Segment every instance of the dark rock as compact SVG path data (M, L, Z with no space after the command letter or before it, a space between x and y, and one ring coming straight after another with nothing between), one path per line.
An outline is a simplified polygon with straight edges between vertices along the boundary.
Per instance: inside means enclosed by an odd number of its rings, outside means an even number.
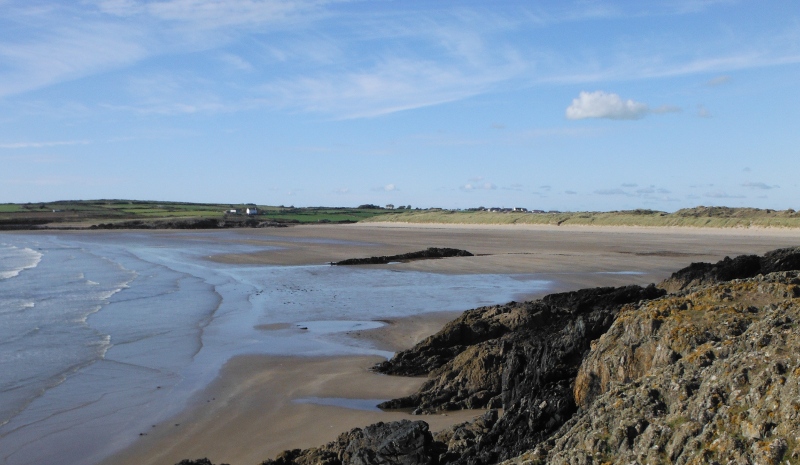
M692 263L690 266L673 273L671 277L662 282L657 286L672 293L690 288L738 279L752 278L758 275L779 271L788 271L800 269L800 247L794 247L774 250L761 257L754 255L743 255L733 259L726 257L715 264L703 263Z
M307 465L316 464L339 465L426 465L435 463L438 454L426 422L402 420L397 422L375 424L362 429L357 428L340 435L337 440L319 448L285 451L273 460L267 460L261 465Z
M191 460L185 459L181 461L174 465L214 465L210 460L206 458L202 458L202 459ZM219 464L222 465L229 465L227 464Z
M407 367L414 363L424 366L441 365L430 373L431 378L415 395L381 404L381 408L415 408L424 413L455 409L502 406L505 411L503 416L482 435L482 445L444 454L450 463L492 463L518 455L548 437L570 418L577 408L573 399L572 386L579 367L592 342L606 331L623 305L662 296L665 292L652 286L646 287L596 288L549 295L538 301L483 308L465 314L413 349L400 354L375 369L387 373L405 372L418 373Z
M405 262L424 259L436 259L454 257L473 256L473 254L465 250L450 248L432 248L421 251L389 256L380 256L365 258L360 258L348 259L336 262L331 262L330 265L357 265L380 264L386 264L392 262Z

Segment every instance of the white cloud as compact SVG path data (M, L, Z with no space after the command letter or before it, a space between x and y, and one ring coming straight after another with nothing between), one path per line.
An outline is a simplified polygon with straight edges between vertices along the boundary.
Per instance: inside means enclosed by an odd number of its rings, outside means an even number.
M631 196L631 194L623 190L618 188L613 188L615 189L603 189L595 190L594 193L600 195L614 195Z
M709 192L704 195L707 197L713 198L732 199L740 199L747 198L743 195L728 194L726 191L712 191L714 192Z
M645 186L631 191L619 188L603 189L595 190L594 193L598 195L613 196L635 197L639 198L652 200L656 199L661 200L670 200L665 197L666 194L670 194L672 192L667 189L653 185ZM638 184L634 183L625 183L621 185L626 188L634 188L638 187Z
M482 190L493 190L498 189L496 185L490 182L485 182L481 183L468 183L461 186L460 187L461 190L469 192L469 191Z
M592 118L603 118L619 120L633 120L642 118L650 112L648 105L629 99L624 101L618 94L612 93L607 93L603 91L587 92L583 91L579 95L566 110L566 118L573 120Z
M389 192L398 190L395 184L388 184L383 187L383 189L384 191Z
M765 183L761 182L748 182L742 184L742 187L746 187L752 189L764 190L768 190L778 188L781 186L775 185L769 185Z
M347 194L351 191L350 190L349 188L339 188L334 191L334 193L339 194Z

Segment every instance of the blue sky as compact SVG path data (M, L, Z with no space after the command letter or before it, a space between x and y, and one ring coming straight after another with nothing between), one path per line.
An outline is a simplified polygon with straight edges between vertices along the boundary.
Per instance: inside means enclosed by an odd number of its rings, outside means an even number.
M701 204L800 210L797 168L800 152L800 3L793 0L755 1L584 1L188 0L0 0L0 202L114 198L307 206L354 206L366 203L456 208L500 206L566 210L677 209Z

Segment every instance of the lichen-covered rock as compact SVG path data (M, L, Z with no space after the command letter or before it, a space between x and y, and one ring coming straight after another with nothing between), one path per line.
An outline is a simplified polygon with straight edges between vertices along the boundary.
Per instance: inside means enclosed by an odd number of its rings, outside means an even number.
M613 326L598 340L582 365L575 383L575 397L583 409L551 439L552 447L540 456L545 463L558 464L591 463L716 463L778 464L787 459L795 463L800 456L800 321L800 272L779 272L744 280L736 280L678 296L671 296L623 309Z

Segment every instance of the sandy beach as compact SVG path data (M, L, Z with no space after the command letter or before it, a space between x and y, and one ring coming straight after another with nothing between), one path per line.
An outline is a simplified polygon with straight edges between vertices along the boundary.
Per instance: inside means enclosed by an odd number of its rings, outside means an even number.
M373 266L438 273L480 273L533 274L556 283L550 292L605 285L644 284L661 281L676 270L696 261L714 262L728 256L765 252L780 247L800 245L800 231L763 229L727 230L672 228L549 227L545 226L472 226L369 224L307 226L265 230L263 241L251 233L241 235L241 242L266 247L263 252L211 256L211 260L226 263L277 265L317 264L349 258L404 253L431 247L451 247L469 250L477 256ZM230 359L214 382L193 398L190 406L177 417L142 432L136 444L102 462L106 464L173 464L184 458L208 457L215 463L256 464L285 450L320 445L335 438L342 431L380 421L406 418L427 420L434 431L482 413L474 411L435 416L413 417L403 412L385 412L299 402L315 398L350 399L386 399L411 394L425 379L388 377L367 370L381 358L364 356L327 358L273 357L250 355ZM379 347L394 351L406 348L434 332L455 315L443 313L395 320L382 328L352 335L372 339ZM518 299L540 297L532 292Z

